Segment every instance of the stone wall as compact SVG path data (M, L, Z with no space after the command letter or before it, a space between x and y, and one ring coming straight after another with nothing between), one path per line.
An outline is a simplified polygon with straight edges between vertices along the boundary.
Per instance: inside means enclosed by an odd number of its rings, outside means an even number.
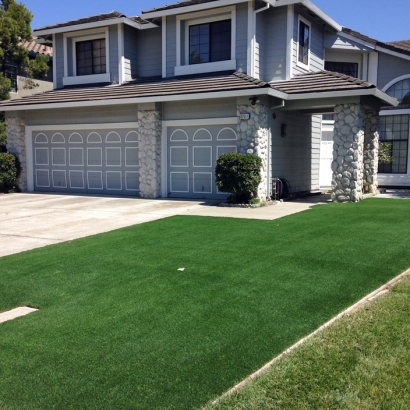
M246 154L255 154L262 158L261 178L262 177L261 183L258 188L258 197L264 202L268 196L267 188L268 174L268 135L268 107L265 105L257 104L253 106L247 105L239 105L237 113L238 121L237 128L237 132L239 148L239 152ZM241 120L239 115L243 113L250 113L250 120Z
M378 122L378 113L373 110L365 110L364 131L364 151L363 155L364 167L363 175L364 193L376 193L378 185L377 175L378 169L378 155L379 145Z
M161 135L162 131L161 114L157 111L138 111L139 137L139 151L140 173L140 197L145 198L157 198L161 196Z
M356 202L362 200L363 176L363 158L364 136L364 125L365 113L363 107L358 104L345 104L335 106L334 125L334 140L332 170L333 174L332 181L332 200L336 202Z
M7 151L16 155L20 161L21 169L20 177L18 178L17 183L21 191L27 191L27 168L26 157L25 134L25 119L21 117L13 117L5 119L7 138Z

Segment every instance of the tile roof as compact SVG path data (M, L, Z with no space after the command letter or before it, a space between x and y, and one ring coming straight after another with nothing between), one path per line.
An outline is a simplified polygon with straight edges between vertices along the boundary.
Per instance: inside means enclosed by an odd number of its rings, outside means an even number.
M184 7L201 4L217 1L218 0L187 0L179 2L176 3L172 3L168 5L158 7L142 11L142 13L141 14L154 12L167 10L179 8Z
M381 42L373 38L367 36L361 33L345 27L343 27L342 32L350 35L368 43L383 48L403 54L410 55L410 41L386 42Z
M234 73L232 74L222 74L204 77L191 76L191 77L168 79L152 79L140 80L121 85L110 85L81 88L67 88L50 91L14 100L6 100L0 104L0 110L2 106L10 106L42 104L108 100L164 96L238 90L252 89L256 89L264 87L269 88L268 84L264 82L253 78L241 73Z
M290 80L271 83L267 83L239 72L231 73L221 73L205 76L189 76L170 79L153 78L149 79L143 79L121 85L110 85L86 87L67 88L55 90L20 98L15 100L7 100L0 103L0 110L5 107L33 106L47 104L93 102L102 101L106 102L138 98L157 97L160 102L162 97L207 93L266 89L266 95L270 89L280 92L283 96L295 94L315 94L328 92L349 91L365 91L371 89L382 99L389 98L374 85L350 76L328 71L317 72L298 75ZM362 94L369 94L367 91Z
M40 27L33 30L33 32L53 29L90 23L104 21L108 21L113 19L122 18L128 18L127 16L122 13L116 11L112 11L108 13L104 13L96 15L69 21L47 26ZM134 21L140 24L149 24L146 20L141 19L138 15L133 17L129 17L130 20Z
M26 48L28 52L32 52L38 54L43 54L45 55L52 56L53 52L53 48L50 46L36 43L36 41L35 41L37 37L32 37L34 38L30 41L26 41L21 43L22 46Z
M286 81L269 83L272 88L287 94L316 93L334 91L340 91L376 88L376 86L367 82L339 73L327 71L321 71L298 75L291 79Z

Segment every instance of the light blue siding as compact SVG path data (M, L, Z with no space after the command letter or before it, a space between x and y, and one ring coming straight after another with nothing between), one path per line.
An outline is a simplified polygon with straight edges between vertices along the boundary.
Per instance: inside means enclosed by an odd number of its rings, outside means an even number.
M303 115L292 113L288 113L277 111L277 115L276 119L272 121L272 142L271 146L272 154L272 177L284 178L288 180L292 188L292 192L310 191L318 188L318 164L312 164L313 157L319 161L318 141L319 136L316 131L312 137L312 117L308 115ZM281 137L280 132L282 123L287 124L287 133L286 137ZM317 127L315 118L315 131Z
M166 28L167 26L166 45L166 77L174 77L174 69L176 65L176 16L171 16L167 18L167 23Z
M57 88L61 88L63 87L64 65L64 53L63 38L63 34L60 33L55 35L55 44L52 45L55 49L55 53L54 57L53 62L56 66L56 84Z
M243 72L247 72L247 55L248 33L247 35L248 27L248 3L241 3L236 6L236 47L235 52L237 63L237 69L242 68Z
M382 89L386 85L391 81L398 77L405 75L410 75L410 61L403 59L387 54L379 52L378 73L378 88Z
M309 71L320 71L324 69L324 30L322 26L312 21L309 15L306 15L300 7L295 7L294 30L293 39L294 37L293 48L293 74L302 74L308 72L305 68L298 65L298 46L299 24L298 16L300 15L311 23L310 55L310 64Z
M125 79L128 80L137 77L138 73L138 49L137 42L138 30L129 26L124 25L124 53L125 75Z
M162 76L162 33L161 28L152 28L154 29L141 30L138 34L137 46L138 52L138 76L141 77Z
M262 28L263 33L257 37L258 42L259 40L264 34L264 39L261 43L260 52L260 61L261 79L265 81L280 81L286 79L286 66L287 44L287 7L280 7L278 8L271 8L261 13L261 14L265 15L265 24Z
M119 62L118 39L118 26L109 26L109 70L111 77L111 81L116 81L118 84L119 78Z
M74 108L56 109L48 110L46 116L42 110L30 110L26 112L26 124L30 126L37 125L54 125L79 124L105 124L127 122L138 122L138 116L137 118L138 107L136 103L131 105L111 106Z

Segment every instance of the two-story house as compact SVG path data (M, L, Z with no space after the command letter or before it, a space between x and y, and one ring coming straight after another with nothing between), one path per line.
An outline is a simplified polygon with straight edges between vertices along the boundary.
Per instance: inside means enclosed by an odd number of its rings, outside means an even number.
M369 46L342 27L308 0L192 0L144 11L140 16L130 17L114 12L43 27L33 31L46 44L52 44L54 52L54 91L0 104L0 109L6 112L9 150L19 155L23 168L20 185L23 190L34 191L122 195L148 197L223 198L227 195L218 191L215 184L214 166L219 155L234 151L259 155L262 159L262 181L258 193L263 200L271 194L271 178L280 177L289 181L294 192L316 191L319 186L322 115L334 113L333 158L331 163L333 198L340 201L361 200L364 183L371 191L377 187L377 127L380 109L397 105L397 100L375 86L378 45ZM358 72L338 73L346 55L347 63L358 64ZM333 71L325 71L325 63L334 62Z

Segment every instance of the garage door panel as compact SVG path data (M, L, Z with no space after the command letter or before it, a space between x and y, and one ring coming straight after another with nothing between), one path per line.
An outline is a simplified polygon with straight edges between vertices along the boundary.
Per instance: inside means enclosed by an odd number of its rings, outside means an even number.
M168 143L168 196L173 197L210 198L222 198L228 194L218 192L215 182L215 176L214 172L217 158L224 153L237 151L236 132L236 124L221 126L216 125L204 126L167 127Z
M34 189L38 191L85 193L91 193L138 196L139 190L139 136L136 130L129 128L116 129L108 128L104 130L58 130L33 132L33 163Z

